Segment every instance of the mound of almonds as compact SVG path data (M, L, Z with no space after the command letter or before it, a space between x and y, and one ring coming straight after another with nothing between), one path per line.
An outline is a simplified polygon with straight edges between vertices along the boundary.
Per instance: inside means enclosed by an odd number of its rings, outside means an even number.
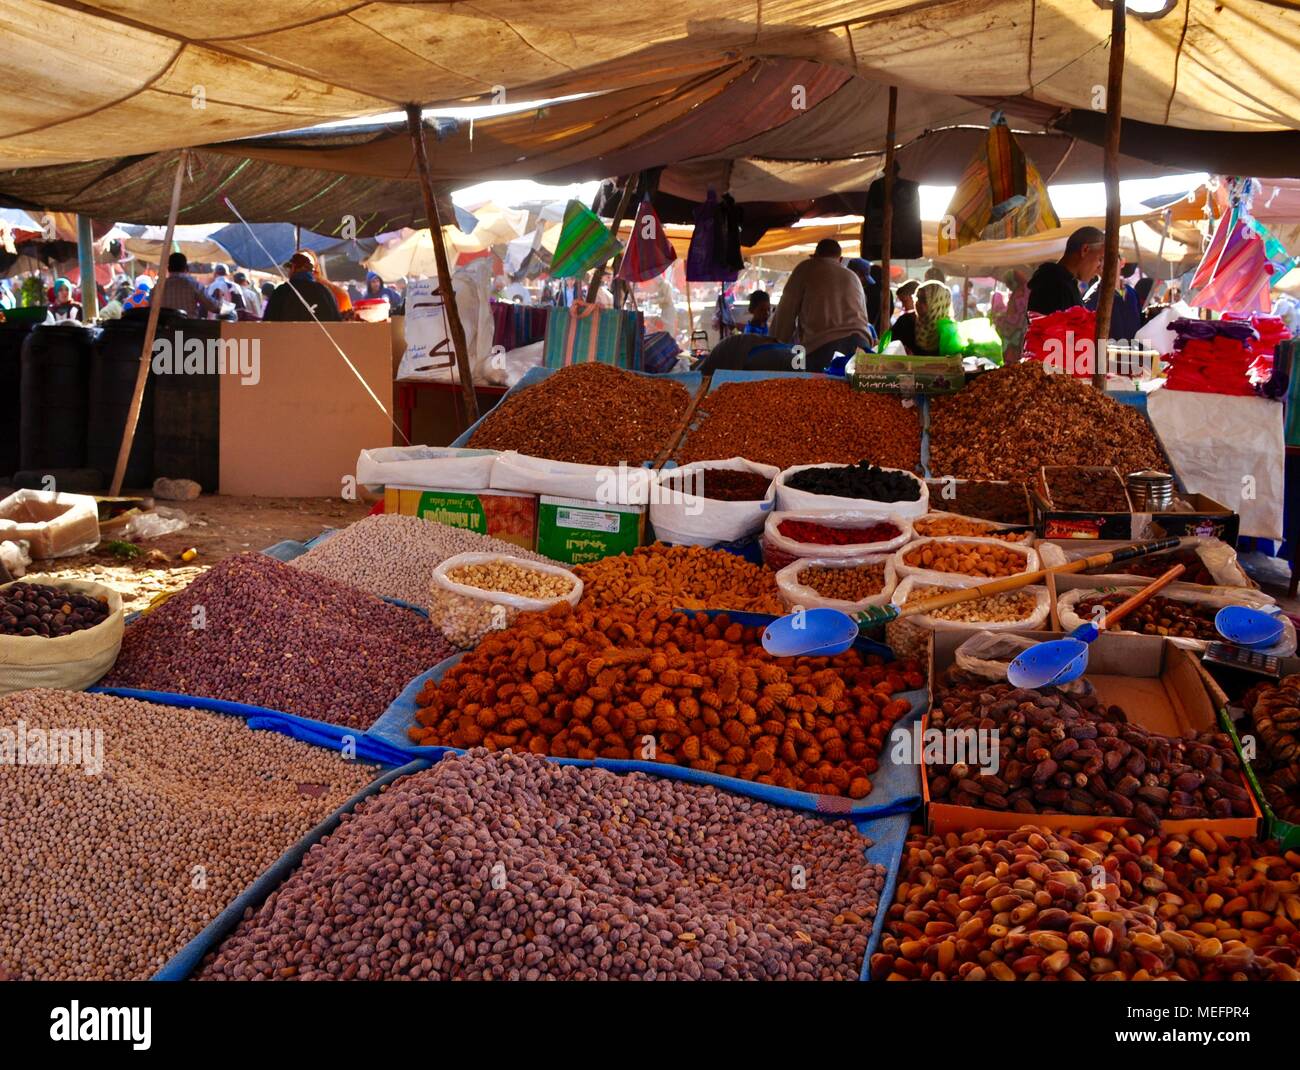
M427 619L340 583L294 568L255 552L226 558L185 589L127 627L118 661L101 684L209 697L255 705L358 729L368 729L413 677L448 657L454 649Z
M903 551L902 561L908 566L938 572L989 578L1000 578L1027 571L1028 556L1022 551L1001 546L961 540L946 541L937 539L920 543Z
M526 560L546 561L544 557L509 542L413 516L382 514L367 517L342 529L290 563L293 567L355 587L381 597L394 598L416 605L425 605L432 571L446 559L464 553L498 553Z
M798 790L857 799L867 795L889 727L911 709L896 693L923 684L914 662L884 663L851 650L831 658L772 659L760 646L760 629L743 627L725 617L689 616L667 610L594 610L582 603L519 616L511 628L488 635L439 681L428 681L416 699L420 708L409 734L415 744L525 751L561 757L651 760Z
M0 725L12 732L25 731L24 760L0 763L0 974L27 980L146 980L219 914L246 887L302 836L373 779L376 770L272 731L253 731L239 718L97 694L50 690L28 690L0 696ZM41 733L43 757L37 760L36 733Z
M909 841L878 953L871 957L871 976L888 980L1300 980L1296 967L1300 946L1300 854L1250 840L1230 840L1206 831L1164 837L1127 832L1054 832L1045 827L1024 826L1010 833L980 830L931 838L915 830Z
M1150 468L1170 470L1145 414L1092 388L1090 384L1062 374L1049 374L1040 362L1026 361L980 375L957 394L932 399L930 422L930 470L938 475L991 480L1033 480L1042 466L1074 464L1079 457L1087 457L1091 463L1130 472Z
M360 804L329 837L309 850L300 867L204 961L201 979L429 979L592 980L639 979L857 979L886 873L865 858L866 841L847 822L828 822L701 786L551 763L529 755L492 754L480 748L399 780Z
M904 406L901 398L853 391L842 381L816 376L725 383L701 398L696 425L678 449L677 458L681 463L739 457L784 469L797 465L825 462L851 464L865 458L885 467L911 469L920 462L921 428L918 409Z
M690 395L680 383L638 374L595 362L568 366L503 401L484 418L468 444L471 448L505 450L561 461L595 465L638 464L655 459L670 446L690 404Z
M0 591L0 634L27 637L55 638L91 628L107 619L109 612L107 598L95 597L54 586L19 581Z
M960 676L937 689L929 724L936 729L996 731L1000 762L996 774L986 774L964 763L932 765L929 782L931 798L961 805L1029 813L1062 813L1125 818L1137 828L1156 830L1162 818L1177 819L1247 817L1254 812L1230 738L1212 730L1180 737L1163 736L1126 720L1118 707L1102 708L1094 696L1073 696L1052 688L1036 691L984 680L962 680Z
M584 584L583 602L595 607L626 606L639 609L657 606L686 609L722 609L779 615L786 612L777 592L774 572L766 566L757 565L726 551L699 546L669 546L659 543L637 548L632 554L612 556L573 568Z
M879 563L850 566L810 566L798 571L797 580L799 584L810 588L823 597L845 601L856 602L878 594L884 589L885 577L885 564Z

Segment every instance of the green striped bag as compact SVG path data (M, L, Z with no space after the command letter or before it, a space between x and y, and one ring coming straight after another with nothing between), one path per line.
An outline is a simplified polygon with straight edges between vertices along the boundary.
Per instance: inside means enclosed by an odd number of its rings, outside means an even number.
M644 327L641 313L631 310L616 310L576 301L572 307L555 307L550 310L544 345L544 363L547 368L558 368L574 364L595 361L637 371L642 370L642 343Z

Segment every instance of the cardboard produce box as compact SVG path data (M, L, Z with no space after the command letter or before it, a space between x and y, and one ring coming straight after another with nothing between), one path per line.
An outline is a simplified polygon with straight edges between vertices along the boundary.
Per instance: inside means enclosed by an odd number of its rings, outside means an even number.
M1076 539L1142 541L1170 536L1191 536L1214 537L1234 546L1239 535L1240 517L1226 506L1205 495L1176 492L1176 496L1191 505L1191 511L1139 512L1070 511L1056 508L1048 498L1041 476L1031 489L1038 535L1045 540Z
M532 494L496 491L389 486L385 487L385 513L413 516L494 537L529 550L535 549L537 539L538 497Z
M622 505L542 495L538 506L536 551L549 558L566 564L579 564L623 553L630 553L643 542L647 505Z
M1201 675L1195 656L1160 637L1103 634L1089 646L1088 679L1102 702L1123 708L1130 721L1150 730L1172 736L1220 728L1215 705ZM1116 829L1133 823L1124 817L1007 811L963 806L930 800L930 768L921 766L927 831L940 834L978 829L1012 829L1027 823L1074 829ZM1200 828L1229 837L1250 837L1258 834L1262 812L1243 772L1241 779L1251 797L1253 814L1248 817L1163 820L1161 827L1163 833L1189 833ZM956 649L979 629L938 631L931 635L929 666L930 705L933 709L935 680L953 664ZM1057 632L1024 632L1020 634L1043 641L1061 637ZM928 728L928 713L922 727Z

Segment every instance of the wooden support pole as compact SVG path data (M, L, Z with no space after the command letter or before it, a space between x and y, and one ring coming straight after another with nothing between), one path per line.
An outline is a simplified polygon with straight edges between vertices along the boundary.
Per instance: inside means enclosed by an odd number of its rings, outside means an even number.
M435 258L445 317L454 350L455 362L465 404L467 428L479 419L479 408L469 364L466 337L456 301L443 238L442 226L428 159L420 107L412 103L406 107L407 121L421 181L421 185Z
M962 303L961 316L963 320L971 318L969 310L970 297L971 293L971 285L968 265L964 269L962 292Z
M610 232L617 241L620 227L629 210L632 196L638 183L638 175L628 175L625 180L610 226ZM606 267L611 262L605 261L596 268L588 287L586 300L589 304L595 302ZM623 257L620 251L612 260L612 272L616 273ZM615 292L616 281L612 280L611 293ZM615 307L619 307L620 302L615 299Z
M151 363L152 350L162 304L162 291L167 275L167 261L170 254L179 207L179 203L184 176L188 160L188 149L182 149L179 154L166 227L158 267L158 276L152 292L138 372L109 492L114 497L120 495L138 423ZM205 488L212 492L217 488Z
M90 216L77 214L78 240L78 258L81 281L81 320L88 323L99 315L98 293L95 281L93 236Z
M1107 115L1104 148L1103 171L1106 193L1106 222L1103 267L1099 285L1096 314L1095 359L1093 386L1099 390L1105 390L1107 354L1105 343L1109 336L1118 271L1120 227L1119 151L1122 116L1122 90L1126 35L1126 4L1116 1L1112 7L1111 38L1106 103Z
M884 183L884 200L882 218L880 304L877 331L880 338L890 327L890 284L894 206L893 199L894 193L896 129L898 90L896 86L889 87ZM865 247L860 251L865 259Z

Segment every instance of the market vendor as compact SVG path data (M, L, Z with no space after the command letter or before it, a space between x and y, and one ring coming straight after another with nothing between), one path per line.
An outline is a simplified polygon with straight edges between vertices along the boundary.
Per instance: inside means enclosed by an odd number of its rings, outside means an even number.
M835 240L823 239L817 244L812 257L798 264L790 274L771 324L770 335L780 342L792 342L796 335L806 351L806 372L823 372L836 352L851 354L859 348L870 348L872 344L864 287L855 274L840 263L841 247Z
M952 293L946 283L934 280L921 284L916 291L914 324L913 328L915 345L910 351L918 355L932 356L961 354L962 347L952 309Z
M82 310L80 305L73 301L73 287L71 281L64 277L60 277L55 280L52 289L52 299L49 312L56 322L79 321L82 317Z
M765 336L769 334L769 322L771 311L770 296L766 291L758 290L751 293L748 302L748 311L749 319L743 330L745 334Z
M401 310L403 303L402 297L396 290L386 284L385 280L374 271L368 271L366 275L366 285L365 298L370 299L384 298L388 303L393 314L397 314Z
M899 302L903 310L891 325L891 340L901 342L908 354L916 353L916 295L921 283L914 279L909 279L900 285L897 291Z
M1064 254L1060 261L1041 263L1029 281L1028 312L1046 315L1084 304L1082 286L1090 282L1099 272L1102 264L1105 235L1100 229L1092 226L1085 226L1074 231L1068 238Z
M292 256L288 264L289 279L275 288L267 302L263 317L266 322L306 322L314 318L323 322L340 322L341 316L332 290L315 277L313 260L300 250Z

